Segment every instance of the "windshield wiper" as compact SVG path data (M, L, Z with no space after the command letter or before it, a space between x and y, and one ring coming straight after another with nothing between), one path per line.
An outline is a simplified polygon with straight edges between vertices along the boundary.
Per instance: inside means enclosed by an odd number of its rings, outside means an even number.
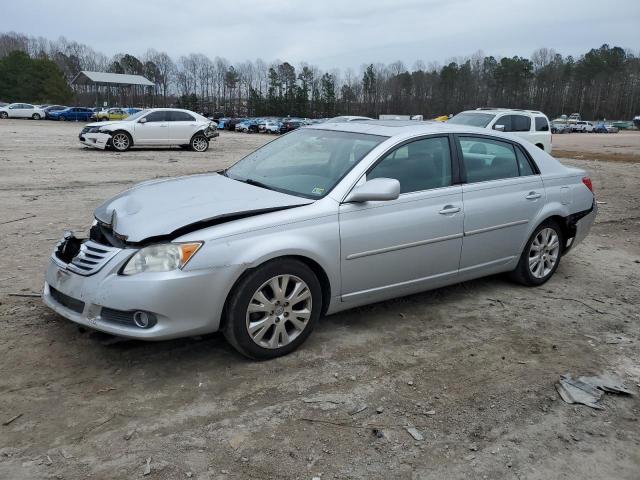
M263 188L270 190L274 190L274 188L273 187L256 180L249 178L248 178L244 180L240 180L247 184Z

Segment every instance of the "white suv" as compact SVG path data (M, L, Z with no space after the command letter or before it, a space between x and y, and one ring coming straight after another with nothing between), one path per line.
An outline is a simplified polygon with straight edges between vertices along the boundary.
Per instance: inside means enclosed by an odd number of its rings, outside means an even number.
M594 131L595 127L591 122L585 121L577 121L576 123L572 124L571 125L571 130L574 132L588 133L592 133Z
M202 153L208 149L210 139L218 136L217 124L202 116L191 111L179 109L155 108L138 112L120 121L90 123L83 128L79 136L80 142L84 145L95 148L102 149L110 147L117 151L125 151L134 146L167 146L176 145Z
M479 108L475 110L465 111L457 114L448 121L449 123L473 126L512 133L527 140L547 152L551 152L552 144L550 126L548 119L542 112L530 110L509 109L499 108Z

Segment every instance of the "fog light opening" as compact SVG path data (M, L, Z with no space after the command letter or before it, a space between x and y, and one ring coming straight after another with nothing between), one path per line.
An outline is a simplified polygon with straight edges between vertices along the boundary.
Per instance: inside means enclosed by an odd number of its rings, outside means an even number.
M136 311L133 315L133 319L136 326L140 328L149 328L155 324L155 320L154 315L143 311Z

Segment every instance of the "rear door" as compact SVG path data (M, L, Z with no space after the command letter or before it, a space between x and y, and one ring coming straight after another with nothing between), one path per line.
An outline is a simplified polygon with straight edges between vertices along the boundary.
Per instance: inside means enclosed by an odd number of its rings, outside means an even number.
M178 111L169 111L169 133L170 143L178 145L183 144L188 144L197 126L197 122L194 116L186 112Z
M359 302L386 298L435 286L441 282L445 283L457 275L462 242L463 220L462 188L457 182L457 164L452 162L449 136L433 136L415 140L398 147L387 154L367 173L366 180L377 178L394 178L400 181L401 193L397 200L356 203L343 203L340 207L342 299L347 302Z
M543 116L535 116L532 135L533 138L532 143L538 145L542 145L547 153L551 153L551 135L549 122L547 118Z
M142 145L164 145L169 144L169 125L167 111L163 110L159 110L150 113L145 116L146 122L142 123L138 121L135 126L135 136L134 143Z
M461 274L479 270L487 274L519 256L532 222L544 205L545 193L542 181L536 166L526 153L517 143L485 136L456 134L457 149L461 160L462 177L465 182L462 187L464 202L464 236L460 266Z

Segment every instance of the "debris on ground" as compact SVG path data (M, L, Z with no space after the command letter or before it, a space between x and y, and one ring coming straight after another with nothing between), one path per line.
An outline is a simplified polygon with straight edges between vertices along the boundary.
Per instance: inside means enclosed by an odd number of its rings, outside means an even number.
M605 393L611 393L631 395L633 393L624 387L623 382L617 377L607 374L596 376L582 376L575 379L569 374L561 375L560 380L556 385L556 389L561 397L566 403L573 404L578 403L600 410L605 408L597 403Z
M414 427L405 427L406 431L417 441L421 441L425 439L424 438L422 434Z
M16 420L23 416L23 413L18 413L20 414L15 415L2 423L3 426L6 426L10 424Z
M373 435L377 437L378 438L383 438L385 437L384 433L381 429L377 428L373 428L372 431Z
M354 415L363 411L367 409L368 408L366 404L362 404L357 406L350 412L350 415Z
M151 468L150 464L151 460L151 456L146 459L146 462L143 473L144 476L149 475L151 472Z

